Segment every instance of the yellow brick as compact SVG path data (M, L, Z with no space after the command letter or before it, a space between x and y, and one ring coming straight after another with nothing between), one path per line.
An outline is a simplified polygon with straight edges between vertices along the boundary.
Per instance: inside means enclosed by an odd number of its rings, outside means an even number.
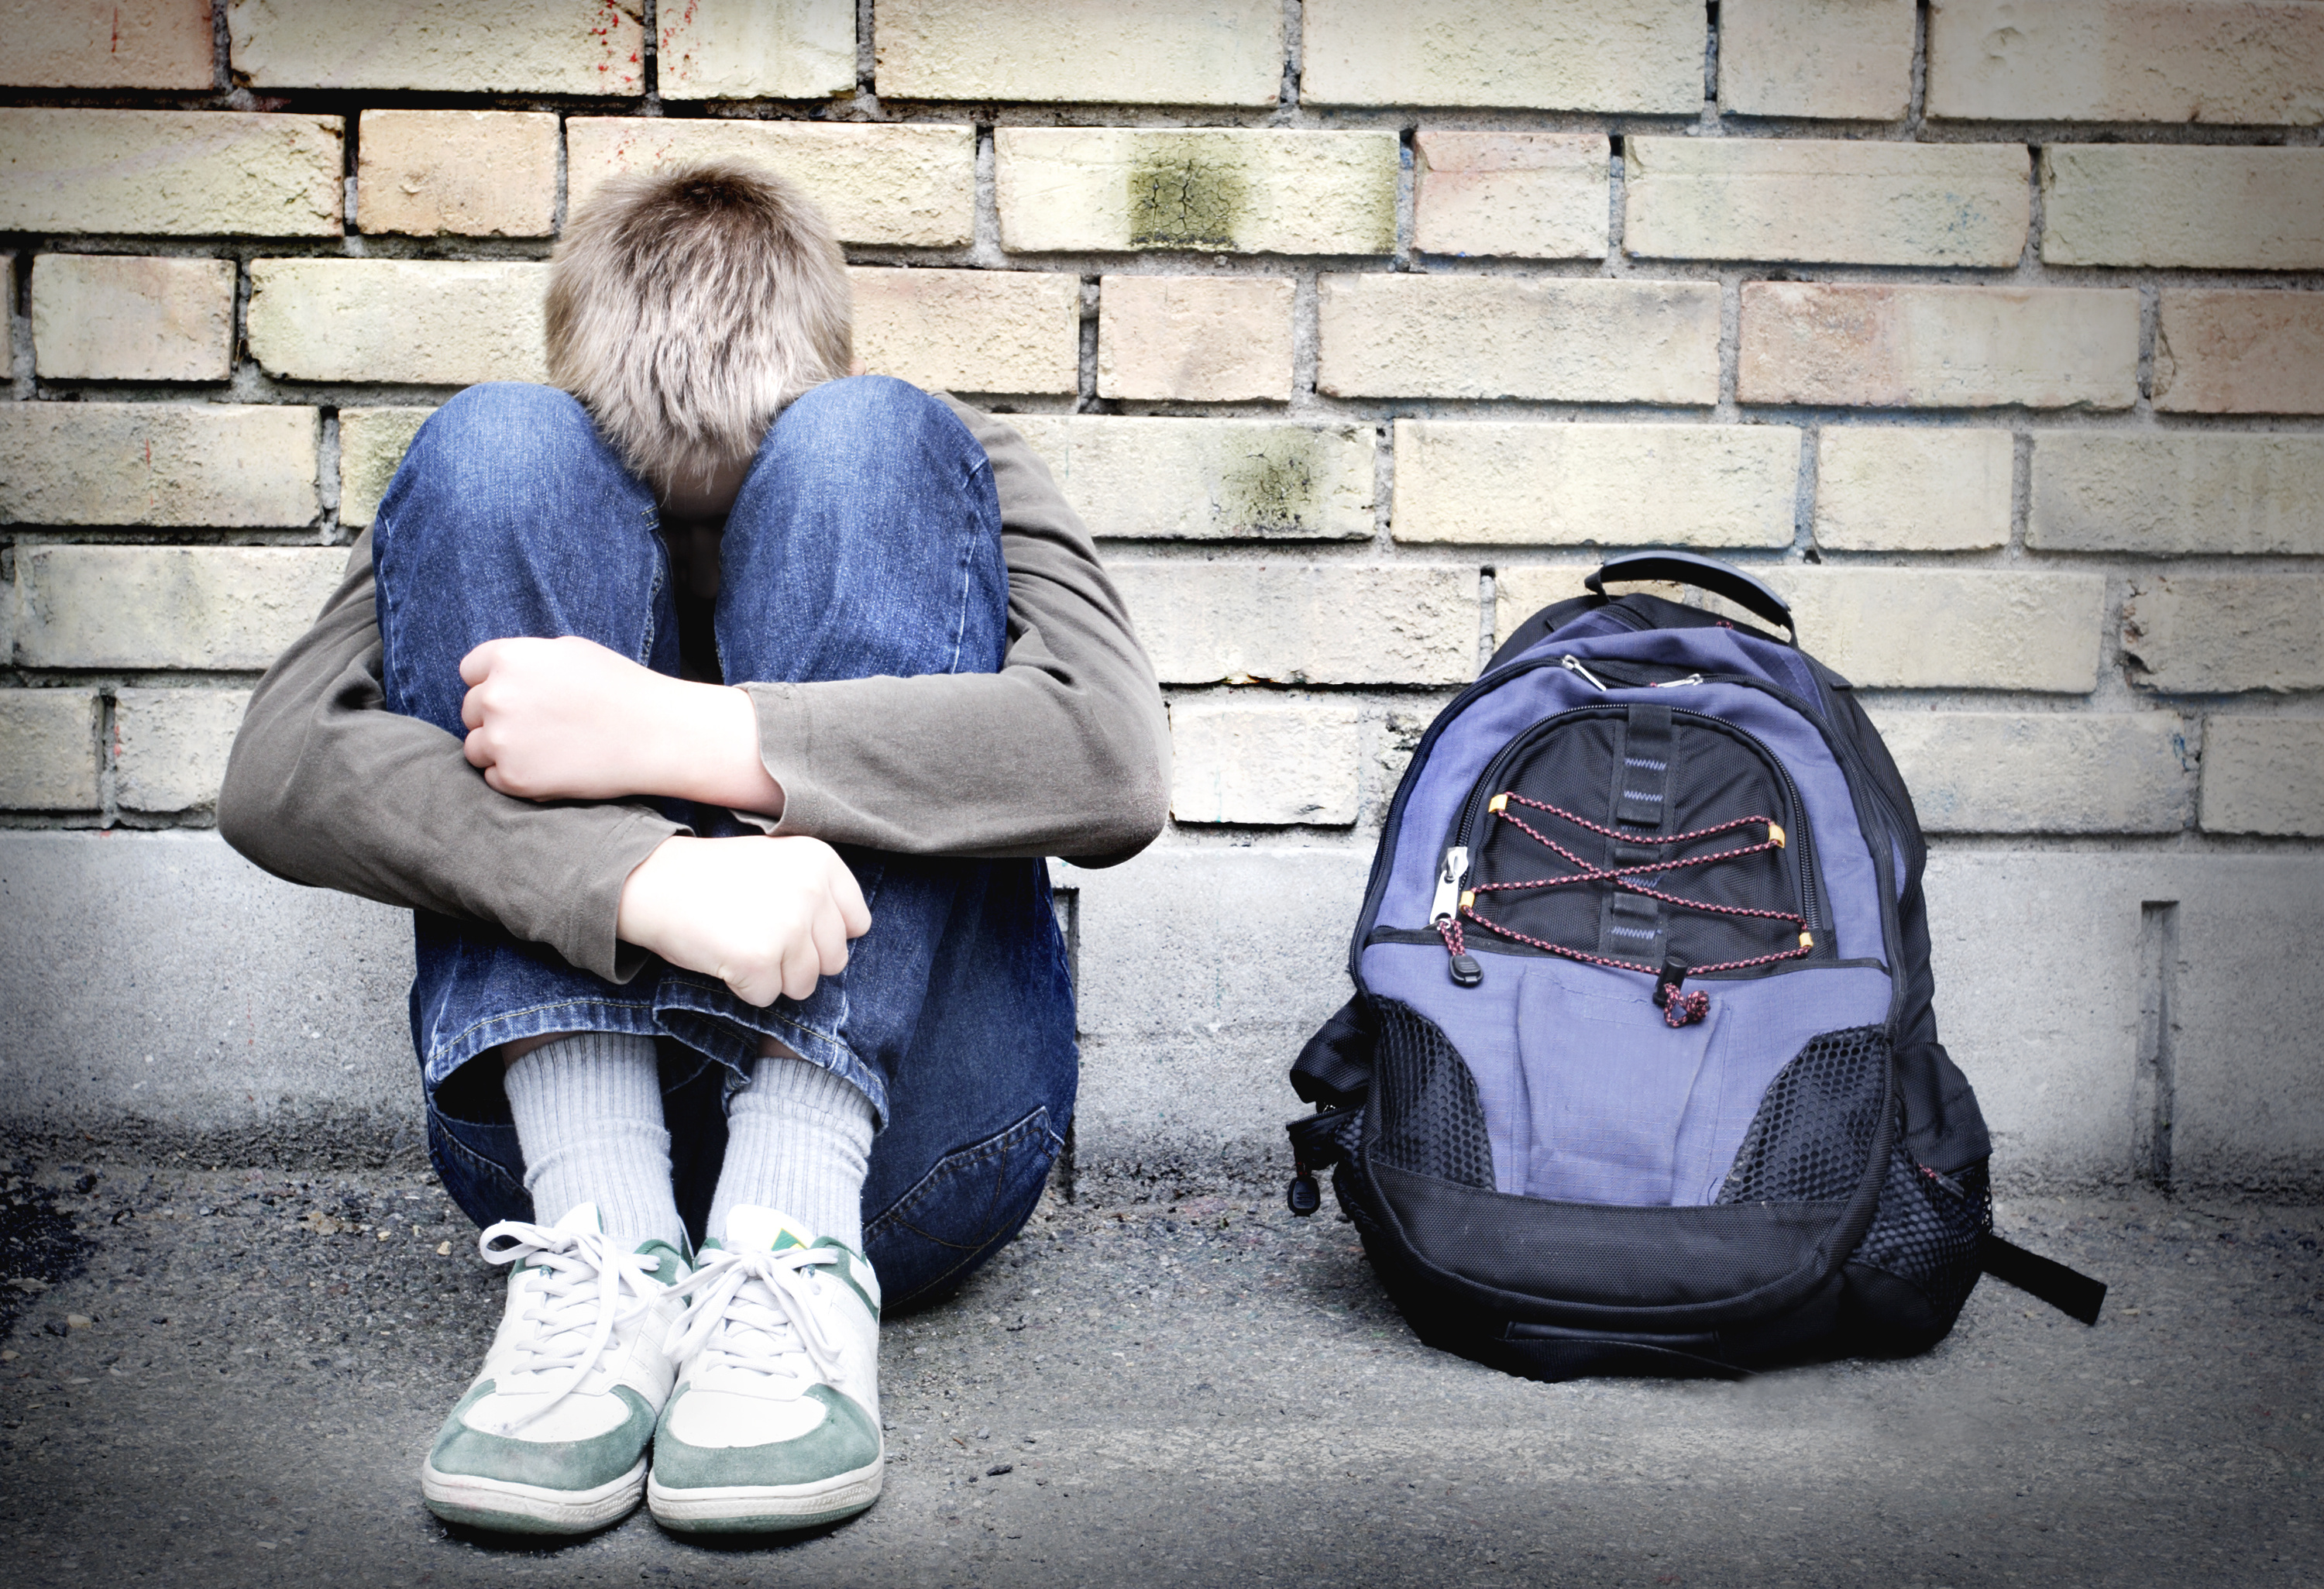
M232 0L228 10L233 71L254 88L401 88L442 92L639 96L644 90L642 0L402 0L370 5L309 0Z
M1803 432L1787 427L1586 424L1397 420L1393 535L1401 541L1509 545L1685 545L1784 547L1792 542Z
M2162 291L2153 381L2153 405L2160 411L2238 413L2324 413L2324 295L2311 291Z
M2123 611L2122 642L2135 685L2172 693L2219 694L2252 691L2290 692L2324 688L2324 581L2309 576L2224 577L2164 571L2134 576Z
M1516 629L1534 614L1553 604L1590 594L1582 580L1600 565L1595 559L1587 561L1500 566L1494 570L1495 647L1505 644ZM1676 587L1651 587L1655 594L1669 594ZM1624 585L1616 593L1637 587Z
M890 374L930 390L1004 393L1074 393L1078 385L1079 280L1074 275L1021 272L855 268L849 273L854 293L854 343L857 358L870 373Z
M333 259L254 260L245 332L250 353L272 375L295 380L456 385L498 380L546 381L543 306L548 264L523 261L467 262Z
M1019 127L996 132L996 183L1002 243L1016 252L1116 251L1152 247L1218 252L1296 254L1386 254L1394 248L1398 150L1392 132Z
M1930 833L2154 833L2181 831L2192 815L2192 760L2183 722L2175 714L2070 712L2017 714L1916 710L1875 706L1869 713L1905 781L1920 825Z
M224 382L231 374L235 267L232 260L42 254L34 259L32 287L32 321L37 373L43 378Z
M1319 392L1339 397L1431 396L1709 405L1718 398L1719 289L1713 283L1401 274L1326 274L1319 278Z
M1347 826L1357 820L1361 713L1358 708L1309 697L1252 691L1175 701L1170 707L1173 818L1178 822L1209 824Z
M115 799L126 809L158 813L201 809L214 807L234 738L250 698L250 691L199 688L124 688L115 693Z
M2026 544L2043 550L2324 555L2324 437L2227 433L2068 431L2036 435Z
M558 119L553 113L446 110L365 110L361 118L358 141L357 221L363 232L433 235L540 236L553 231Z
M856 10L853 0L686 0L658 12L657 84L663 99L758 98L811 99L852 92L856 84Z
M340 522L344 525L362 527L373 524L380 503L413 437L434 410L428 407L342 409L339 417Z
M568 213L579 213L600 181L611 174L713 160L734 160L768 168L793 181L823 209L842 242L945 246L966 243L973 231L975 142L973 126L920 124L903 125L731 120L574 118L567 124Z
M1788 566L1752 570L1792 604L1801 644L1860 688L1982 688L2082 694L2096 688L2105 579L2098 574Z
M0 690L0 808L17 810L80 811L97 808L99 803L97 694L86 689L14 688Z
M1107 275L1102 279L1098 383L1101 397L1200 402L1259 401L1288 402L1293 392L1293 282L1289 278Z
M1910 99L1915 14L1914 0L1724 0L1720 6L1718 63L1720 104L1725 111L1748 115L1893 120L1904 116Z
M0 54L0 84L32 88L208 89L214 85L214 49L209 0L7 0L0 5L0 33L8 42Z
M0 522L65 525L133 525L180 528L295 527L312 523L320 511L316 483L319 411L304 407L192 403L24 402L0 406L0 459L7 460L0 485Z
M1112 567L1116 582L1162 682L1186 684L1258 680L1296 684L1447 684L1465 681L1475 674L1480 584L1472 568L1421 566L1370 567L1270 560L1263 562L1120 561Z
M44 545L20 548L16 557L23 602L17 642L17 662L33 668L184 669L259 671L308 629L344 573L345 549L108 547Z
M2137 265L2235 270L2312 270L2324 266L2324 149L2052 144L2042 153L2044 211L2042 257L2051 264Z
M235 113L0 107L0 231L206 236L337 236L343 230L342 121L338 116Z
M1997 406L2128 408L2135 400L2139 309L2135 291L2098 289L1753 282L1742 293L1739 396L1743 402L1923 407Z
M2324 720L2313 718L2225 716L2212 714L2205 723L2201 782L2201 825L2207 831L2324 837Z
M1536 0L1519 5L1499 0L1305 0L1301 99L1307 104L1469 106L1693 115L1702 105L1706 23L1703 7L1680 0Z
M2015 264L2024 251L2030 216L2029 157L2023 146L1853 141L1634 137L1626 143L1625 252L1641 257L1778 260L1930 266Z
M1814 522L1815 542L1823 549L1851 551L1946 551L1997 548L2008 540L2013 507L2015 442L2007 430L1831 425L1821 432Z
M1928 114L1932 117L2047 121L2141 121L2313 125L2324 119L2324 8L2291 0L1934 0L1928 45Z
M1608 247L1610 143L1605 135L1425 130L1416 134L1416 246L1425 253L1545 258L1603 258Z
M1284 68L1283 11L1276 0L987 0L967 6L952 0L883 0L876 14L876 90L890 98L1265 106L1277 103Z
M1067 501L1098 537L1130 539L1369 539L1374 532L1374 438L1371 424L1294 424L1277 420L1086 416L1025 416L1013 421L1048 465Z

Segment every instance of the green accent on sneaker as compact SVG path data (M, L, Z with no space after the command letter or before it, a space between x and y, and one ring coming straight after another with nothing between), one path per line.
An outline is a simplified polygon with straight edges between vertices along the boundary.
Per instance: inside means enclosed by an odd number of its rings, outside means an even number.
M641 1396L626 1385L615 1385L612 1390L630 1409L628 1418L613 1429L585 1440L559 1442L532 1441L476 1430L461 1421L465 1412L493 1390L496 1381L484 1381L470 1390L452 1410L431 1449L429 1460L439 1474L472 1475L558 1491L584 1492L609 1483L634 1468L653 1437L656 1415Z
M663 1491L751 1487L783 1487L814 1483L861 1469L881 1459L880 1431L860 1406L827 1385L814 1385L803 1394L824 1404L826 1417L816 1427L794 1439L749 1446L709 1447L690 1446L668 1432L669 1415L688 1390L681 1385L665 1407L662 1424L655 1437L652 1482Z
M830 1271L849 1285L862 1302L875 1323L881 1318L881 1307L857 1279L858 1266L868 1268L868 1260L833 1238L826 1237L816 1240L813 1246L832 1248L844 1255L844 1262L831 1267Z
M654 1257L657 1279L665 1286L675 1284L688 1273L691 1266L688 1253L657 1238L643 1242L635 1251L638 1255Z

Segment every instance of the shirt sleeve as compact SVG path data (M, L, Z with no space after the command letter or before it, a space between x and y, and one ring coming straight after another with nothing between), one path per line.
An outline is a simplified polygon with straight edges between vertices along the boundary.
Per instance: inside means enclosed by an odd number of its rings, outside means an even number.
M994 473L1009 580L1009 644L1001 672L744 686L757 708L761 760L786 795L782 818L771 829L897 852L987 856L1065 855L1086 865L1108 864L1138 853L1159 833L1167 811L1169 752L1167 719L1154 673L1085 527L1064 500L1046 466L1012 426L946 398L985 448Z
M1088 535L1023 439L1008 425L951 402L992 457L1010 581L1010 645L1000 673L746 687L757 712L762 760L787 794L779 831L905 853L995 857L1068 854L1099 865L1134 855L1160 831L1167 804L1167 733L1158 688ZM219 827L230 845L271 873L405 907L492 922L614 983L633 978L647 956L615 938L620 897L630 873L668 837L689 831L643 803L532 802L500 794L466 762L457 737L385 708L368 532L354 545L345 577L311 629L274 663L255 690L233 750L218 803Z

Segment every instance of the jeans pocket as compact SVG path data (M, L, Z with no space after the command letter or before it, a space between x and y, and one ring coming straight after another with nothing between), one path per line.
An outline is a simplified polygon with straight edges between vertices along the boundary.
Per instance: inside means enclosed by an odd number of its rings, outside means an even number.
M1040 1107L996 1135L944 1156L903 1196L872 1219L865 1230L865 1251L881 1282L887 1312L934 1301L949 1294L983 1261L1016 1233L1037 1205L1063 1140L1050 1127L1047 1107Z

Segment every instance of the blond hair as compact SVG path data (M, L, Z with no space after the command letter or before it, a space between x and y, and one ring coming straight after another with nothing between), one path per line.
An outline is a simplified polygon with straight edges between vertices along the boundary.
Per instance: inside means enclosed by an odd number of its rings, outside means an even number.
M808 388L848 373L852 359L852 300L842 253L820 211L781 177L736 162L715 162L606 180L571 222L554 254L547 298L547 353L551 380L580 400L628 465L661 494L752 457L776 414Z

